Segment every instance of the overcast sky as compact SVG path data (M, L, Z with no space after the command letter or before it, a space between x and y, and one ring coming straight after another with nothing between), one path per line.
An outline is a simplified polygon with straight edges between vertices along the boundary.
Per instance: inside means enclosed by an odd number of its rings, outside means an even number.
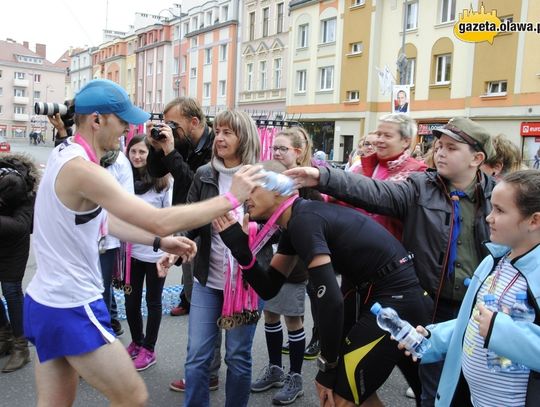
M91 0L87 1L75 0L3 0L3 10L0 14L0 40L10 38L19 43L27 40L30 44L30 49L35 51L35 43L42 43L47 45L47 60L54 62L71 46L75 47L94 46L102 43L102 31L105 27L117 31L127 31L129 26L134 23L134 12L145 12L151 14L157 14L164 9L173 7L173 3L182 3L184 12L194 5L202 3L206 0ZM170 17L165 11L162 15ZM108 13L106 12L108 2Z

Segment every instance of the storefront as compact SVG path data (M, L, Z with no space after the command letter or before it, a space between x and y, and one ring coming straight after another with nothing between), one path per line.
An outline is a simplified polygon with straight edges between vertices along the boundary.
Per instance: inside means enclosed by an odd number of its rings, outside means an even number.
M334 145L335 121L301 121L301 124L311 137L313 144L313 152L321 150L325 152L328 160L333 160Z
M530 168L536 169L540 169L540 122L521 122L520 134L523 140L522 145L522 153L523 163Z
M418 138L417 142L421 145L423 154L430 148L432 143L434 139L433 130L440 127L444 126L448 122L447 120L439 121L434 120L432 121L426 121L418 120Z

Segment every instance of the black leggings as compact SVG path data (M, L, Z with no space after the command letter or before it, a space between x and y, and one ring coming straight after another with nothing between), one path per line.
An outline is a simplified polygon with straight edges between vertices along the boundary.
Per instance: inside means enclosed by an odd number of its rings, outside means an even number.
M132 288L131 294L125 294L126 313L132 339L136 344L141 345L147 349L153 351L156 343L162 316L162 294L165 278L159 278L157 273L156 264L140 261L131 257L131 276L130 281ZM148 312L146 331L146 336L143 332L143 323L141 311L142 293L145 276L146 278L146 300Z

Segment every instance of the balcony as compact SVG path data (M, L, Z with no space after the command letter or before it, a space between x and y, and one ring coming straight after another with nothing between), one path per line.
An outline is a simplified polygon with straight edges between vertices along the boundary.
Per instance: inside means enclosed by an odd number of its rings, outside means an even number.
M27 79L17 79L15 78L13 82L13 86L16 87L22 87L27 88L29 85L29 80Z
M13 100L13 104L24 105L28 105L29 101L29 98L27 97L15 96Z
M278 89L256 90L249 91L245 91L240 93L240 102L250 101L254 102L275 101L285 98L286 88L280 88Z
M14 121L23 122L28 122L29 120L29 115L27 114L15 114L13 115L13 119Z

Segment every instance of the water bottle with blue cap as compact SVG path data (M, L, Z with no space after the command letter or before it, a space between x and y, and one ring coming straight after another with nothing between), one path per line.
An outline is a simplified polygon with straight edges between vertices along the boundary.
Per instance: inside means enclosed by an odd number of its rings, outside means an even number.
M262 181L262 187L268 190L277 192L281 195L286 196L290 195L296 190L294 181L289 177L283 174L271 171L261 170L261 171L265 176Z

